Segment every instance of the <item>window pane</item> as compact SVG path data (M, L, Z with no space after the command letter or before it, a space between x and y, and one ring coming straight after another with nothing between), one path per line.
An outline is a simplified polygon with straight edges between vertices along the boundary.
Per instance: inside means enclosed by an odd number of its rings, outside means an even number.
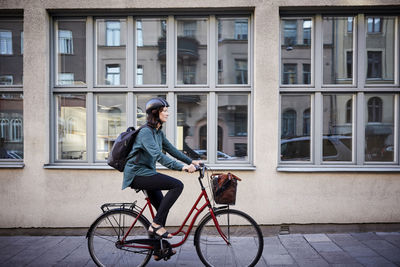
M394 84L395 62L395 17L368 17L366 20L367 27L366 42L366 68L367 72L366 83L371 84L375 83L382 84Z
M23 24L22 20L13 20L8 19L4 20L0 20L0 85L22 85L23 69L23 55L21 38L21 34L23 30Z
M227 19L221 18L218 21L218 84L248 84L248 18Z
M177 98L178 101L177 106L177 148L188 156L193 159L198 159L207 160L207 95L178 95Z
M311 101L310 96L298 95L283 95L281 98L281 161L310 161L310 127Z
M87 156L86 145L86 99L85 95L58 95L57 98L57 160L71 159L86 160Z
M323 145L322 143L323 150L323 161L352 161L352 123L347 121L348 117L352 117L352 95L323 95Z
M126 85L126 20L124 19L109 20L99 19L97 22L97 85ZM113 68L111 73L109 68Z
M97 153L96 160L104 160L108 159L109 152L113 145L115 140L121 132L125 131L127 127L126 118L126 95L124 94L113 95L107 94L102 95L97 95L96 131L97 140L96 149Z
M207 33L208 24L206 19L191 19L189 20L178 20L177 25L177 84L207 84Z
M384 94L378 95L370 94L366 94L365 97L366 102L365 109L365 161L394 161L394 94Z
M218 122L217 159L222 161L233 160L248 160L248 95L218 95Z
M23 94L14 94L4 93L0 95L0 159L23 159Z
M281 84L311 84L311 59L312 37L312 19L283 19L281 25L281 65L282 70ZM301 75L301 71L303 71L303 75ZM296 74L300 72L300 76Z
M349 27L353 27L354 17L323 17L323 80L324 84L352 84L352 70L353 66L352 62L353 60L352 56L353 46L353 30L349 31Z
M56 21L56 27L57 31L56 34L57 38L56 39L57 58L56 83L58 85L81 85L86 84L86 21Z
M137 114L136 112L137 120L136 122L138 128L139 127L143 125L147 122L146 107L145 109L146 104L150 99L159 97L165 99L166 99L166 95L164 94L138 94L137 97ZM162 129L164 132L165 134L165 124ZM170 110L169 113L174 112Z
M158 19L142 19L136 21L137 31L137 70L136 77L137 85L146 84L166 84L166 79L162 79L166 74L166 68L161 68L161 66L166 66L166 32L167 24L166 20ZM165 74L161 72L165 70Z

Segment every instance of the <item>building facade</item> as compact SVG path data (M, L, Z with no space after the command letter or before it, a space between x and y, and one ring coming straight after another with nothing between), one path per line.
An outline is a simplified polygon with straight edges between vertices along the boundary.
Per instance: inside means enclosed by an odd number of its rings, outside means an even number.
M323 4L312 1L252 1L234 0L221 3L210 1L163 2L77 1L3 1L0 5L0 203L1 211L0 228L65 227L87 227L99 213L101 203L138 201L143 204L143 196L129 189L121 190L122 175L106 165L108 154L118 134L130 126L138 127L146 122L145 103L153 97L162 97L170 103L170 117L163 130L169 140L181 151L194 159L201 159L215 172L233 172L242 178L238 190L237 208L245 210L263 225L290 223L302 224L325 223L398 223L400 219L400 162L399 158L400 92L400 7L396 1L355 2L351 5L340 5L333 1ZM196 175L170 171L159 165L159 171L181 179L186 187L170 214L168 224L177 225L199 191Z

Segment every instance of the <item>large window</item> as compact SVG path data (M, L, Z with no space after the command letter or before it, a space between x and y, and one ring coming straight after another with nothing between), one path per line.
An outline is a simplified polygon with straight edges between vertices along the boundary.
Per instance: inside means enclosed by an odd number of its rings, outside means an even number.
M22 19L9 17L0 19L0 166L21 165L23 158L24 143L23 128L23 89L22 85L23 67L23 24Z
M53 106L51 163L59 165L81 165L104 166L111 148L118 134L130 126L138 127L146 123L145 103L151 98L158 97L166 99L169 103L169 120L162 129L170 141L180 150L193 159L201 159L215 167L228 165L232 168L246 168L252 166L252 93L251 22L251 14L228 15L206 15L199 17L194 12L192 16L165 16L155 17L145 13L143 17L129 16L113 17L97 16L77 19L57 17L54 21L53 46L52 58L58 63L53 71L52 98ZM72 66L84 66L85 70L77 72ZM94 53L85 53L89 47L93 48ZM70 61L74 55L76 61Z
M399 35L397 34L399 17L384 15L370 17L363 14L352 16L334 16L331 11L327 16L322 14L311 17L281 17L280 48L281 79L280 86L280 137L279 170L352 170L379 170L386 171L399 169L399 120L400 116L399 55ZM301 79L297 73L302 65L303 76ZM300 40L301 34L303 42L301 47ZM307 47L314 46L314 50Z

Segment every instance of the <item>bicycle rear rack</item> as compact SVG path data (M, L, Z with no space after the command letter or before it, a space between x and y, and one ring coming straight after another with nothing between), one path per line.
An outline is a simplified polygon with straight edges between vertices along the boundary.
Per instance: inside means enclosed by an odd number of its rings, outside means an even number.
M101 209L103 212L104 213L114 209L118 209L131 210L131 211L135 210L140 212L141 208L136 205L137 201L132 202L134 203L106 203L101 206Z

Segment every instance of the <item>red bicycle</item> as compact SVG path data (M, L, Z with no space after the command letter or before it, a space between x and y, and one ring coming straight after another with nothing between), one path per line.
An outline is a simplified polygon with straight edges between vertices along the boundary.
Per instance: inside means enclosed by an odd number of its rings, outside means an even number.
M198 255L203 264L207 266L254 266L260 259L264 245L262 233L257 223L247 214L239 210L231 209L229 205L217 207L213 206L203 185L202 180L207 169L205 165L198 168L199 174L198 180L202 191L177 232L171 233L174 237L170 243L164 239L156 239L148 234L148 229L151 222L145 217L144 212L147 208L154 219L154 211L146 194L146 203L144 207L138 207L136 203L109 203L102 205L103 214L96 219L89 229L87 235L89 252L94 262L99 266L145 266L149 261L154 253L160 259L168 260L172 254L172 249L181 246L186 242L198 216L208 207L208 212L200 221L194 235L194 244ZM185 225L196 210L189 226ZM172 242L180 237L181 241ZM203 199L205 204L200 204Z

